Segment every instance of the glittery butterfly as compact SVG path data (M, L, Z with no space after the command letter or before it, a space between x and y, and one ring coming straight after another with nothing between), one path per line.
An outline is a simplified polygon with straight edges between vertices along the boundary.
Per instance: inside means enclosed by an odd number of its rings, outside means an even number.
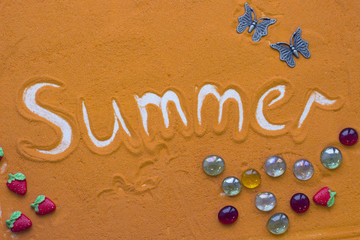
M280 54L280 60L285 61L288 65L290 67L295 67L295 61L293 56L294 56L299 59L299 53L305 57L306 58L310 58L310 52L308 48L309 43L301 38L301 30L299 27L296 32L295 31L291 37L290 44L283 42L279 42L275 44L270 44L271 48L278 50Z
M247 27L249 27L248 32L251 33L254 29L254 33L252 39L252 40L256 42L260 40L262 37L267 35L267 30L268 26L275 23L277 21L274 19L266 18L262 18L256 19L256 14L252 8L247 4L249 3L245 3L245 14L241 16L238 18L239 24L237 27L237 32L240 33L244 32ZM254 14L254 19L252 14L252 13ZM257 22L261 20L263 20L261 22Z

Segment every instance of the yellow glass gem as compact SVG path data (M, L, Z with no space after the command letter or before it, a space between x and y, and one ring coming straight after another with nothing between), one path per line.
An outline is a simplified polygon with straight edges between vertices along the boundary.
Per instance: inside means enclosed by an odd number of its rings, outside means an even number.
M249 169L245 171L244 171L242 175L241 180L242 184L247 188L255 188L259 186L261 182L261 176L258 171L257 171L254 169Z

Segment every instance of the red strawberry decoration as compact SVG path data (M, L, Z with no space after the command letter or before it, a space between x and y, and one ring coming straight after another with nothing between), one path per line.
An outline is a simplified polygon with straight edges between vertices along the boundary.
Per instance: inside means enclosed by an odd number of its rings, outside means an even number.
M19 211L15 211L11 216L9 220L6 220L6 224L11 231L14 232L18 232L23 231L29 229L32 225L32 224L31 220Z
M34 203L31 204L31 207L33 207L37 215L44 215L52 212L55 211L56 207L56 206L53 201L43 195L39 195L36 199Z
M2 148L0 146L0 161L1 161L4 155L4 152Z
M320 205L330 207L334 204L335 200L335 198L336 192L331 191L328 187L325 187L321 189L314 195L313 200L315 203Z
M17 174L9 174L9 178L7 182L8 189L20 195L25 195L27 191L27 187L26 178L24 174L20 173L15 173Z

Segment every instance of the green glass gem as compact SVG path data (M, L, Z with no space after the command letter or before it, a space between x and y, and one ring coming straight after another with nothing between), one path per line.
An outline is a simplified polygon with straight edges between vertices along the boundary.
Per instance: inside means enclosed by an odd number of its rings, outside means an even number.
M338 149L334 147L326 147L321 153L320 160L324 167L328 169L336 169L341 164L342 160L342 155L339 149Z
M207 157L206 157L203 162L203 169L205 172L207 174L211 176L216 176L222 173L224 169L225 165L225 163L223 159L218 156L214 155L212 155Z
M282 234L286 232L289 226L289 220L287 215L283 213L277 213L273 215L272 215L268 221L267 224L267 229L273 234L278 235Z
M226 178L225 178L222 183L222 188L225 194L225 195L230 196L235 196L239 194L241 190L242 185L241 184L240 180L238 178L231 176Z

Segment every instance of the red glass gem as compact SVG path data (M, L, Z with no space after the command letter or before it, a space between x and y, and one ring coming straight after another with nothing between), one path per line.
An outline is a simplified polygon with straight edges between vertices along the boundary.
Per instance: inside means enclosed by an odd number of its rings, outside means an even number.
M356 130L352 128L346 128L342 130L339 135L339 139L342 144L347 146L351 146L357 143L358 139L358 134Z
M220 210L218 216L219 221L223 224L232 224L237 220L238 216L238 212L236 208L232 206L226 206Z
M309 199L305 194L301 193L298 193L293 195L290 201L290 204L293 210L298 213L303 213L307 211L310 205L310 203Z

